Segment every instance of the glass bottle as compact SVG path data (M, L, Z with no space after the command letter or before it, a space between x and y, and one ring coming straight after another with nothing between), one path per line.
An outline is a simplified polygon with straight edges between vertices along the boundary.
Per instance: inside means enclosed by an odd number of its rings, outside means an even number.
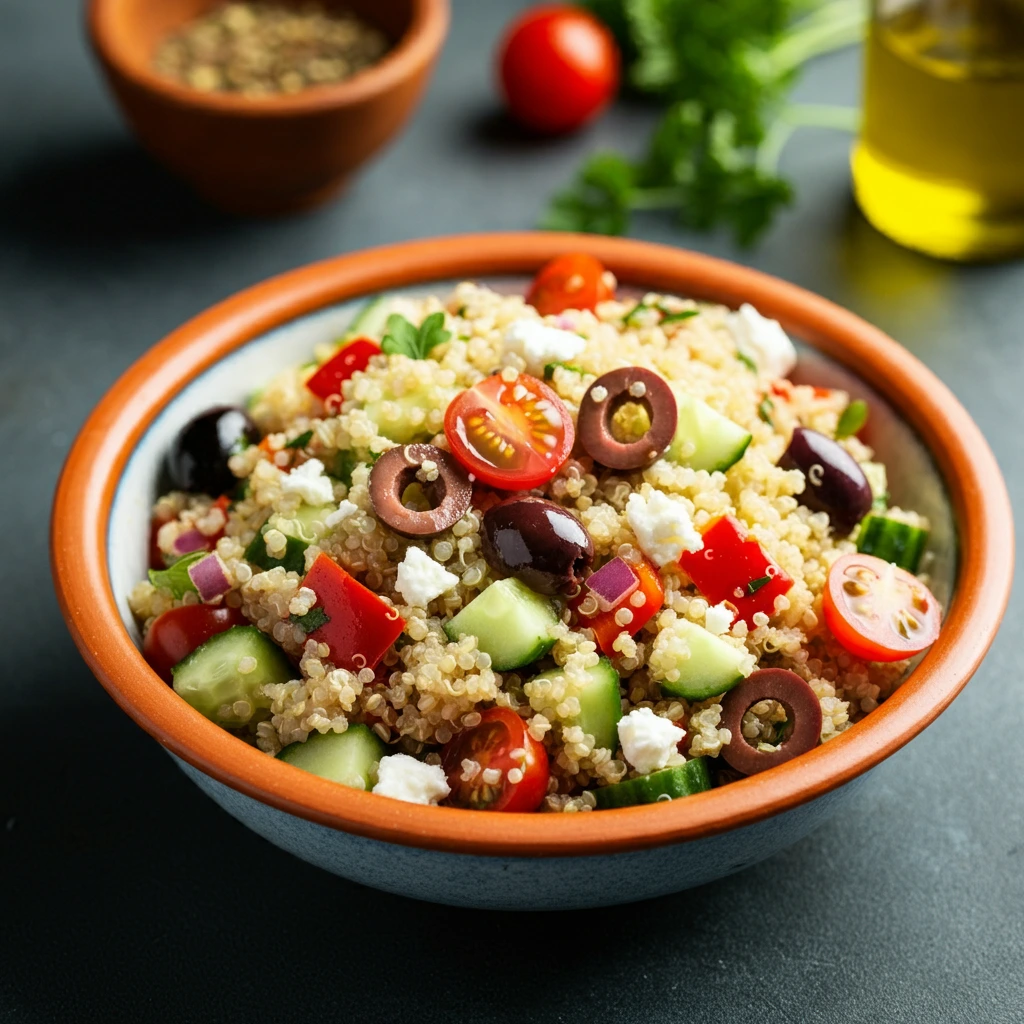
M959 260L997 259L1024 252L1024 0L874 0L867 47L862 131L852 157L855 193L865 216L879 230L901 244L938 257Z

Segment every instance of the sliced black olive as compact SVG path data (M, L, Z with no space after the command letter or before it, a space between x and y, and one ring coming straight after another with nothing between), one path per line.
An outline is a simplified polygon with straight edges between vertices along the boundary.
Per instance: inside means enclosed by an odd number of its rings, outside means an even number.
M500 573L515 576L534 591L550 595L576 590L582 583L584 573L591 565L594 555L593 541L586 529L571 513L553 502L533 496L511 497L490 508L482 519L482 552L489 565Z
M796 499L814 511L822 511L828 514L832 525L839 533L847 534L870 511L873 499L869 483L859 464L841 445L821 433L798 426L793 432L790 444L779 463L783 469L800 469L806 477L805 491Z
M678 413L676 399L666 382L654 372L640 367L631 366L612 371L601 376L589 388L582 401L577 420L577 436L582 446L594 460L612 469L637 469L650 465L667 449L676 432ZM642 437L632 442L618 441L612 431L612 420L618 409L628 402L635 402L645 409L651 426Z
M369 478L370 499L376 515L394 531L410 537L419 537L435 535L452 526L462 517L471 504L472 486L467 474L450 453L425 442L396 447L382 454L372 468ZM438 475L434 481L420 482L424 493L434 507L420 512L406 507L402 499L407 488L417 480L417 473L426 461L433 463Z
M757 670L727 693L722 700L721 727L729 729L732 734L732 741L722 748L722 757L734 769L746 775L752 775L785 762L814 748L820 740L822 717L820 702L810 685L794 672L779 668ZM775 700L785 708L788 722L788 734L774 751L759 751L742 736L742 716L754 705L764 700Z
M167 471L172 485L175 489L217 497L233 489L237 483L237 479L228 467L228 459L251 444L259 443L261 436L259 430L244 410L234 407L216 407L194 418L178 434L167 457Z

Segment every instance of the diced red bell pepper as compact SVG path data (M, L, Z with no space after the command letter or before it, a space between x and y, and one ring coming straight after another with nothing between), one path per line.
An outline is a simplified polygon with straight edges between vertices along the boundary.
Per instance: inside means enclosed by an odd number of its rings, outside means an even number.
M317 594L316 607L328 618L308 635L313 639L330 647L329 660L337 666L357 672L364 667L374 668L387 650L403 632L405 622L395 609L384 602L322 552L314 562L302 583Z
M679 563L711 605L726 601L736 607L739 616L752 628L754 615L759 611L772 616L776 597L788 593L794 581L764 551L756 540L748 537L746 528L731 516L722 516L711 523L703 533L704 548L694 552L684 552Z
M334 356L320 367L306 382L306 387L319 398L326 400L329 396L341 394L341 384L350 378L355 372L365 370L371 358L382 351L377 343L367 338L357 338L347 344Z
M599 649L608 656L617 656L620 652L614 651L613 644L623 631L635 635L661 609L664 599L664 589L659 572L648 562L642 560L630 565L640 580L640 586L633 594L642 593L646 603L636 608L629 599L616 608L590 616L579 614L579 605L585 600L587 593L585 587L571 603L571 607L577 612L580 626L593 629ZM615 621L615 617L621 608L628 608L634 617L625 627Z

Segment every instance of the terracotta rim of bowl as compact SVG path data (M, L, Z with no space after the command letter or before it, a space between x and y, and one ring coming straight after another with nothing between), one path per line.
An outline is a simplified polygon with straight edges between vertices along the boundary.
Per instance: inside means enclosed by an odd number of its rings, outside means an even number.
M142 55L116 26L117 7L122 0L91 0L87 16L88 33L97 52L104 61L140 89L163 96L168 101L183 107L195 107L248 118L265 118L317 112L357 104L391 90L432 61L443 44L450 17L449 0L412 0L413 14L410 25L394 47L376 64L340 83L314 87L295 94L263 97L246 97L228 93L203 93L162 76L149 65L149 54Z
M403 845L476 854L525 856L598 854L690 840L747 825L814 799L870 769L914 737L943 711L964 686L988 650L1008 601L1013 568L1013 524L1006 487L986 440L954 396L928 369L884 333L827 300L760 272L692 252L630 240L538 233L461 235L384 247L313 264L249 288L194 318L150 350L117 381L87 420L71 451L56 492L50 549L58 598L75 641L94 673L124 710L174 754L215 779L262 802L336 829ZM404 803L340 786L274 760L221 729L189 707L148 667L121 622L108 579L106 542L109 511L120 476L137 441L167 402L198 373L247 341L284 322L341 300L419 283L505 274L529 274L555 255L579 250L591 252L624 282L731 304L748 301L827 355L853 369L901 411L934 456L950 494L962 551L955 596L939 640L905 684L861 722L825 745L768 772L672 803L582 814L492 814Z

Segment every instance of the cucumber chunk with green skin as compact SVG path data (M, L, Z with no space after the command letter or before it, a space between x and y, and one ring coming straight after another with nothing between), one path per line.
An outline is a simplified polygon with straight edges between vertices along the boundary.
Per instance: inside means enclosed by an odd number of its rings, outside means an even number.
M266 570L280 566L301 575L305 574L305 552L307 547L318 540L327 532L326 519L331 512L336 511L336 506L314 506L302 505L291 518L274 513L246 549L244 556L246 560ZM271 529L277 529L286 536L286 548L282 557L276 558L270 555L267 549L264 534Z
M555 643L549 632L560 620L553 604L549 599L531 590L516 578L510 578L492 583L443 627L450 640L456 641L463 635L476 636L480 650L490 655L493 669L500 672L529 665L548 652Z
M687 620L677 620L674 628L682 632L690 651L690 657L676 662L680 675L677 680L660 680L659 684L663 694L693 700L703 700L730 690L745 677L744 664L748 659L745 651L737 648L700 626Z
M269 637L254 626L235 626L212 637L196 649L171 670L174 690L194 708L209 719L223 725L244 725L256 709L270 707L272 701L261 693L261 688L266 684L287 682L297 675L285 654ZM242 672L239 666L244 658L252 658L256 665L251 671ZM251 708L249 714L238 715L233 706L241 700Z
M873 555L914 573L917 569L930 533L922 528L885 515L870 514L862 521L857 538L857 548L859 552Z
M282 760L313 774L356 789L371 790L376 783L379 761L387 754L387 747L366 724L351 724L344 733L329 732L325 734L311 733L305 742L295 742L284 748L278 756Z
M381 399L367 402L364 406L364 412L376 425L379 434L401 444L430 439L436 431L427 425L427 418L433 410L444 412L460 389L432 385L423 390L396 397L387 391Z
M367 337L379 341L384 334L388 317L391 311L391 300L387 297L381 296L371 300L362 307L350 324L344 335L342 340L349 340L357 337Z
M600 788L594 791L598 809L603 809L638 805L670 800L709 790L712 786L706 758L697 757L680 765L664 769L653 773Z
M751 441L751 434L701 400L684 394L678 400L678 424L676 433L665 455L669 460L696 470L725 471L741 458ZM696 446L693 454L686 455L690 445Z
M573 724L578 725L584 733L594 736L595 746L615 750L618 745L617 725L622 715L619 676L610 660L602 656L598 665L588 670L590 680L579 693L580 712ZM561 670L556 669L541 674L534 678L542 680L554 679L561 674Z

